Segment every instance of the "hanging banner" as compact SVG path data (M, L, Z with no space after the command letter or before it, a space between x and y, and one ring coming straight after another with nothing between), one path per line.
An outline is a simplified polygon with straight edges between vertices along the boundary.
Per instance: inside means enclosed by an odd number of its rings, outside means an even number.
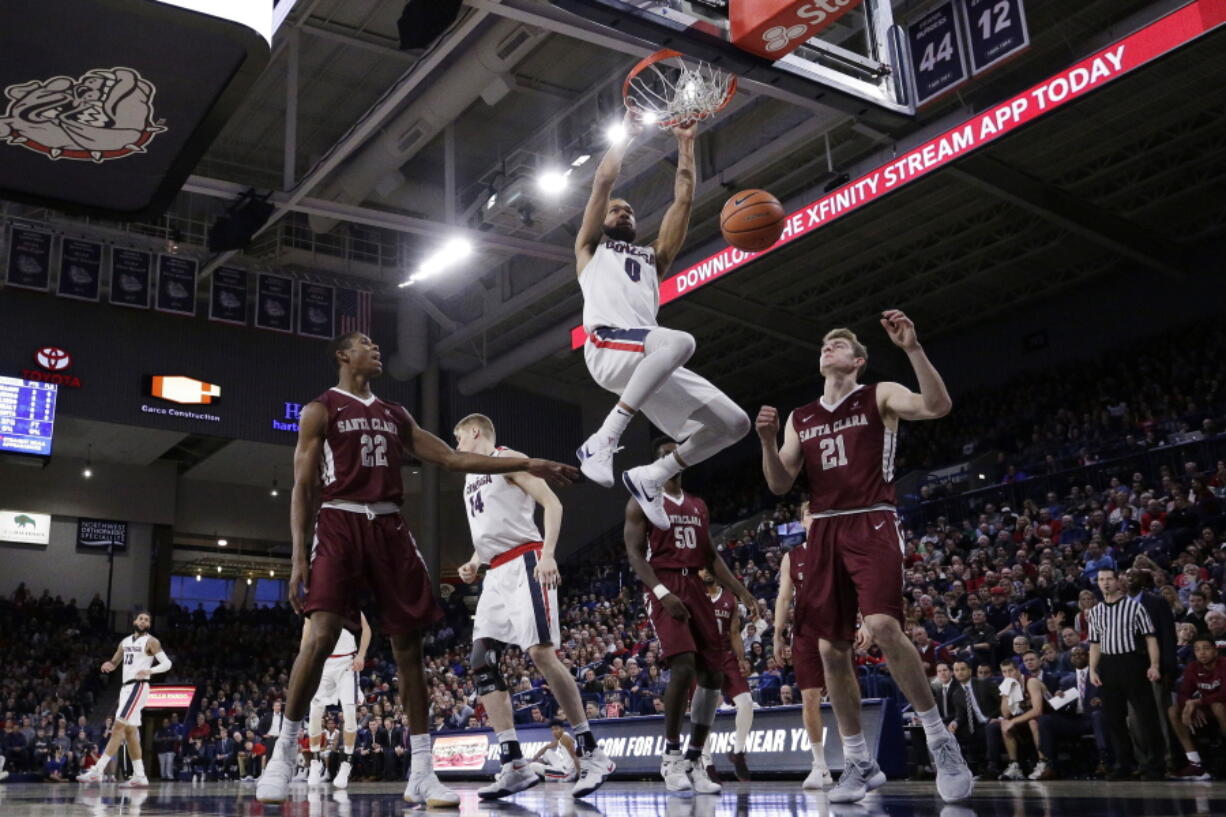
M299 287L299 310L298 333L305 336L330 340L334 335L334 287L300 282Z
M111 248L111 263L110 302L116 305L148 309L150 305L150 281L152 258L150 253L132 249Z
M269 274L259 274L257 280L256 327L290 334L293 330L293 279Z
M194 259L173 255L163 254L158 256L158 273L156 307L158 311L191 316L195 316L196 306L196 276L198 265Z
M15 226L11 227L8 260L7 286L42 291L48 291L50 280L50 263L53 235L48 232Z
M91 301L99 301L102 264L102 245L94 242L68 238L63 238L61 245L60 269L57 293L60 297Z
M209 320L246 326L247 321L248 277L245 270L223 267L214 271L210 281L210 299Z

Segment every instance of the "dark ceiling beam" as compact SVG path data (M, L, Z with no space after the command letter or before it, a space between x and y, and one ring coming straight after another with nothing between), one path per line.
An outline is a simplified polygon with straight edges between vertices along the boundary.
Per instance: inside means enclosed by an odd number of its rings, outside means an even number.
M755 330L760 333L786 342L790 345L820 353L823 330L818 323L784 310L763 304L709 286L691 292L684 300L686 306Z
M1181 252L1175 243L1155 234L1143 226L1034 177L990 156L970 156L945 171L950 176L990 194L1137 263L1172 277L1182 278L1186 271Z

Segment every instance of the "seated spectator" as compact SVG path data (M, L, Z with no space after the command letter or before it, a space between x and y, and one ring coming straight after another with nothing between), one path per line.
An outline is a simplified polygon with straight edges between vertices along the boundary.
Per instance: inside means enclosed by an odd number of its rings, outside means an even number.
M1042 753L1050 762L1038 779L1052 779L1059 775L1054 763L1058 755L1058 744L1061 739L1076 740L1093 734L1099 754L1101 766L1109 755L1109 745L1099 697L1099 688L1090 681L1088 665L1088 650L1079 646L1069 652L1073 671L1061 679L1059 692L1075 689L1079 692L1076 699L1053 711L1047 712L1039 717L1039 737Z

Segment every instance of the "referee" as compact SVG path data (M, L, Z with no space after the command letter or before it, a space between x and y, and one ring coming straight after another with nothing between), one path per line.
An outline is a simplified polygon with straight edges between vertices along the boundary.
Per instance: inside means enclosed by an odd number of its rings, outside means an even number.
M1089 611L1090 680L1100 687L1105 721L1114 750L1116 765L1109 779L1121 780L1131 778L1135 768L1135 759L1127 723L1129 703L1134 707L1140 744L1147 747L1159 746L1163 737L1151 683L1160 679L1160 659L1159 646L1151 618L1143 606L1125 596L1115 568L1099 568L1096 581L1105 599ZM1146 780L1160 780L1165 778L1161 752L1152 752L1143 776ZM1139 652L1139 636L1144 638L1146 654Z

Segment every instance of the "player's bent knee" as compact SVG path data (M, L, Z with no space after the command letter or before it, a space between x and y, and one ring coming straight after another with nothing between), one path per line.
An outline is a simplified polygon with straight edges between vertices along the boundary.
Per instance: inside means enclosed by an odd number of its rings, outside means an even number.
M491 639L475 639L470 658L477 692L480 696L499 691L507 691L508 687L500 672L498 642Z

